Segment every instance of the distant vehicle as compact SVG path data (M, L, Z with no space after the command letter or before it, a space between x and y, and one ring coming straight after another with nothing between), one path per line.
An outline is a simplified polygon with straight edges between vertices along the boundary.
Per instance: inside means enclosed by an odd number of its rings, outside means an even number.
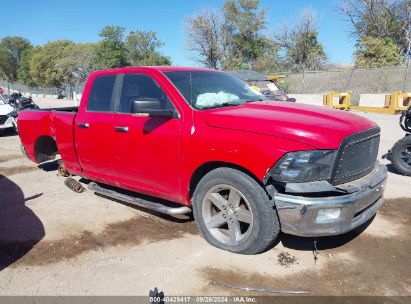
M251 88L257 92L262 94L268 99L272 100L283 101L295 102L297 100L294 98L289 98L280 83L285 76L279 75L271 75L267 76L261 73L255 71L249 70L235 70L231 71L225 71L228 73L246 82Z
M400 125L402 129L406 132L406 136L400 140L396 142L396 143L386 156L388 160L392 162L397 171L401 174L411 176L411 104L406 111L400 116Z
M16 120L18 115L16 110L9 104L8 103L0 93L0 130L8 129L12 128L17 129L17 124Z
M31 161L39 163L52 160L58 153L67 172L95 181L88 184L89 189L106 196L145 208L172 215L193 213L200 232L209 243L219 248L240 254L254 254L264 251L274 243L280 232L303 236L322 236L340 234L350 231L372 218L382 204L387 174L386 167L377 161L381 130L374 122L351 113L321 107L267 100L252 90L241 80L224 72L206 69L175 67L129 67L94 72L88 77L79 107L22 111L18 117L19 133L24 152ZM164 200L144 200L132 191L159 198Z
M27 97L25 97L19 92L14 92L16 93L12 93L9 99L9 104L13 106L14 107L16 111L20 111L28 109L38 109L39 107L34 102L31 96Z
M64 99L65 95L65 92L63 88L59 88L57 91L58 95L57 93L57 99Z

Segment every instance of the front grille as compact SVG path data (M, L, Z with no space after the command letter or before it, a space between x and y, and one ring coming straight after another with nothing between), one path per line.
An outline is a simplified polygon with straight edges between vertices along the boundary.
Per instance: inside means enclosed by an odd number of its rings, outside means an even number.
M340 147L337 157L332 179L333 184L339 184L351 181L359 178L367 174L372 171L375 165L378 153L380 138L380 128L376 127L365 131L354 134L345 138Z
M0 115L0 124L5 124L5 123L9 117L8 115Z

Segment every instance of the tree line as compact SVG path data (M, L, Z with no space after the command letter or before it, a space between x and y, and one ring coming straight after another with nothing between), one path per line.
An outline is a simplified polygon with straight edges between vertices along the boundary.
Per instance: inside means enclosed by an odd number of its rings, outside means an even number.
M325 70L331 67L323 44L319 41L318 22L315 11L307 9L302 11L293 23L282 22L271 34L267 18L268 8L260 6L260 0L226 0L221 8L211 9L204 9L197 14L188 18L185 23L186 48L190 53L191 58L203 66L215 69L252 69L260 71L272 71L277 70L298 72L306 70ZM163 45L156 32L135 30L126 33L125 28L118 26L106 26L99 33L100 40L95 43L75 43L69 40L61 40L49 42L41 46L34 46L26 39L16 36L3 38L0 42L0 77L12 82L19 81L31 86L55 86L60 87L83 82L92 70L135 65L171 65L171 58L161 54L160 49ZM359 68L381 67L399 65L411 56L411 0L341 0L337 8L351 25L352 31L349 35L357 42L353 56L355 66Z
M305 9L300 14L295 22L291 24L284 22L275 29L273 34L268 34L267 8L262 7L259 0L227 0L220 9L205 9L186 21L187 49L191 51L194 60L205 66L212 68L231 69L253 69L265 71L275 70L299 72L305 70L323 70L329 67L328 58L323 45L319 40L318 21L314 11ZM335 9L341 12L353 29L350 35L356 42L354 57L355 66L359 68L381 67L398 65L404 62L407 57L411 56L411 0L341 0Z
M31 86L48 86L61 87L84 82L92 70L138 65L171 65L171 58L162 55L159 51L163 44L155 32L135 30L125 34L125 28L118 26L106 26L98 33L101 40L96 43L75 43L69 40L61 40L49 42L41 46L34 46L26 39L16 36L3 38L0 42L0 77L12 82L18 81Z

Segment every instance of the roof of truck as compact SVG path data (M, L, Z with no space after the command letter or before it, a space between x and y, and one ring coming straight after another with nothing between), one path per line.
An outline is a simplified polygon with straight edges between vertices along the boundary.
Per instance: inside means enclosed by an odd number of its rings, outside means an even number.
M191 67L173 66L146 66L145 68L153 69L158 70L163 72L180 71L216 71L214 70L205 68L195 67Z
M162 72L186 71L217 71L211 69L195 67L190 67L170 66L129 66L131 67L127 67L108 69L95 71L92 73L96 73L100 74L111 71L121 72L122 71L127 71L135 69L147 69L156 70Z

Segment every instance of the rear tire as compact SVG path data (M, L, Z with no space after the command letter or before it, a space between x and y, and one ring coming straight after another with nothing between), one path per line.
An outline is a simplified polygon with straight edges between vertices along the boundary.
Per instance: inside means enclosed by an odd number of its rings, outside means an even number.
M275 241L280 231L280 225L274 205L261 185L244 172L230 168L218 168L208 173L200 180L194 192L192 200L194 217L200 232L206 241L218 248L240 254L255 254L260 253L270 248Z
M404 175L411 176L411 135L408 135L403 138L397 142L394 146L392 150L392 161L394 166L398 172Z

